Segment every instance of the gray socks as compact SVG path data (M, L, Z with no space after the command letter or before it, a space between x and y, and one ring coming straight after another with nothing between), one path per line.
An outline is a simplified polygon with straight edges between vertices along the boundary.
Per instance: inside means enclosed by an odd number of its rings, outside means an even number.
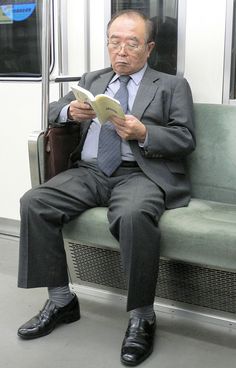
M49 300L50 300L58 307L63 307L70 303L70 302L74 297L74 296L71 292L68 285L61 287L53 287L48 288Z
M130 312L130 317L132 318L136 317L137 318L142 318L146 320L151 323L154 322L155 317L155 313L153 307L153 305L143 307L134 309Z
M74 296L71 292L69 287L67 284L66 286L60 287L52 287L48 288L49 300L51 300L56 306L60 308L65 306L70 303ZM130 313L130 317L132 318L136 317L137 318L142 318L150 322L151 323L153 322L155 317L155 313L153 307L153 305L143 307L134 309Z

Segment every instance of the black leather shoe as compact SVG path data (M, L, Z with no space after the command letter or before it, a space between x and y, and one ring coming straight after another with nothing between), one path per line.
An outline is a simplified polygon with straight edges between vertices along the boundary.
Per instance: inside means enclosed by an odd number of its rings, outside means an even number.
M78 299L76 295L75 295L71 302L65 306L60 308L55 306L54 303L49 300L48 299L42 310L35 316L30 320L23 325L18 329L18 335L23 339L31 339L41 337L47 335L52 332L56 325L63 323L70 323L76 321L80 319L80 309Z
M129 323L122 346L121 353L121 361L124 365L131 366L136 366L142 362L152 353L153 349L153 345L155 333L156 323L156 319L155 317L153 323L149 323L147 320L140 318L130 318Z

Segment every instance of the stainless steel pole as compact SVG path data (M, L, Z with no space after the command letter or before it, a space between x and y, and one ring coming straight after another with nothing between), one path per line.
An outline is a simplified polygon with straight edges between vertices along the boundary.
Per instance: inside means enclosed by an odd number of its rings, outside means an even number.
M59 0L57 4L58 6L58 25L57 23L58 29L58 66L59 76L61 76L62 75L64 71L63 69L62 54L63 50L62 52L62 7L61 0ZM64 92L64 88L63 83L59 82L59 96L60 98L63 96Z
M42 3L42 39L41 43L42 65L42 107L41 126L42 130L46 130L48 123L48 118L49 96L49 90L50 56L50 6L51 0L43 0Z

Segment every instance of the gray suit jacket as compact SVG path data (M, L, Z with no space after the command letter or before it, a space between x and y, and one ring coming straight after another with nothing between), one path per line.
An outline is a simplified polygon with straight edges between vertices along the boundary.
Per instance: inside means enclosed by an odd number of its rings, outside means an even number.
M135 99L131 113L146 125L148 133L148 146L144 149L140 148L136 140L129 141L131 149L140 167L147 176L161 187L165 193L166 203L166 208L174 208L187 205L190 199L190 185L186 173L184 161L185 156L192 152L195 147L195 139L193 117L193 105L191 92L186 79L158 72L148 67L144 75ZM83 87L91 91L94 95L105 92L106 88L114 73L111 68L83 74L79 84ZM54 123L57 119L63 106L75 99L73 93L71 92L57 102L50 103L49 121ZM72 155L72 160L76 160L80 159L80 155L91 121L81 122L81 138L79 146Z

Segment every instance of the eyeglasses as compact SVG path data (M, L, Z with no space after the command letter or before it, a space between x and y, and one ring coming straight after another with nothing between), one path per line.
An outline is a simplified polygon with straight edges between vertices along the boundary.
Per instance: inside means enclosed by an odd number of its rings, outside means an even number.
M123 43L116 41L108 41L107 45L110 50L113 51L119 51L124 47L127 51L132 52L137 52L145 46L147 45L142 45L135 43L130 42L128 43Z

